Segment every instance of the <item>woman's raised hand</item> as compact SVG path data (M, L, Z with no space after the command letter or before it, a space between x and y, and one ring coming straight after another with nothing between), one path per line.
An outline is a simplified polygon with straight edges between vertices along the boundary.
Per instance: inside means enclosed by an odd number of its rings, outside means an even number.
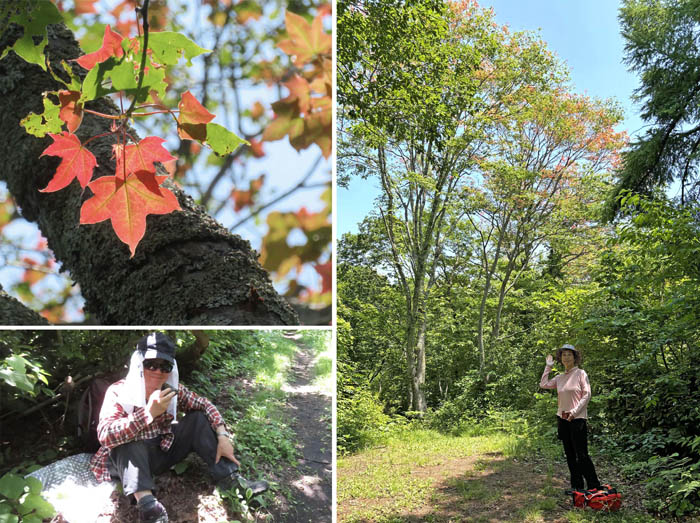
M554 360L551 354L548 354L546 358L546 365L549 366L553 366L554 364Z

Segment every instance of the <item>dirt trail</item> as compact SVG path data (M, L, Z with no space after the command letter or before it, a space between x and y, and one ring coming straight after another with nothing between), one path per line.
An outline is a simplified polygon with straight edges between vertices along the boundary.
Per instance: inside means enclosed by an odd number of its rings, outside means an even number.
M284 483L290 486L295 501L293 505L285 504L275 512L276 521L326 523L332 522L332 466L331 397L323 394L312 384L314 357L311 349L299 341L299 335L291 334L286 336L294 340L299 349L292 366L288 385L282 388L287 395L287 411L297 436L300 459L297 467L286 470L283 479Z
M404 480L407 484L413 481L420 482L420 488L410 500L403 502L395 495L367 498L353 497L338 504L338 522L363 523L377 521L397 521L415 523L428 521L449 523L461 521L494 522L538 521L556 523L565 523L571 520L567 513L572 510L571 499L562 493L568 486L568 471L564 463L550 463L544 460L524 461L508 458L497 452L485 452L450 460L434 465L412 467ZM613 470L601 463L599 469L605 479L621 488L625 497L623 510L629 514L643 513L641 506L641 494L637 493L637 486L625 485ZM347 464L338 472L344 476L344 482L349 483L368 474L372 465L359 455L345 459Z

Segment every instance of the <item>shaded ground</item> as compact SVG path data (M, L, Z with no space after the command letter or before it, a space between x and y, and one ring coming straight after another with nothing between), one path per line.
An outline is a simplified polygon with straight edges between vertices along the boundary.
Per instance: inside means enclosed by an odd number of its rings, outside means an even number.
M395 467L395 474L403 474L402 480L406 489L414 491L402 500L387 486L387 491L366 493L366 497L343 494L343 501L338 503L338 522L490 522L515 521L571 522L572 500L562 492L568 488L568 470L565 464L540 461L525 462L505 457L499 452L478 452L460 458L451 457L440 463L411 466L409 473L397 463L386 462L360 454L343 459L343 466L339 471L339 492L346 484L350 490L354 481L362 482L373 474L372 467ZM636 519L637 512L642 513L641 497L642 489L635 485L627 485L602 463L598 467L599 475L605 482L615 484L623 493L624 511L616 521L626 521L624 513ZM600 518L608 515L597 513Z
M288 385L284 389L287 394L287 412L292 420L292 427L297 435L300 459L297 467L285 469L281 480L291 488L293 503L279 498L280 506L273 511L278 521L330 523L332 519L332 449L331 416L331 398L323 394L312 384L314 356L310 348L295 339L299 350L293 364Z

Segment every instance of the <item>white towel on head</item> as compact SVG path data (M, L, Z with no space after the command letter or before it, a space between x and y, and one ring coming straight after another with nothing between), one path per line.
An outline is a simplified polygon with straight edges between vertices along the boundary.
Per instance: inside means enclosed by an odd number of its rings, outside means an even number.
M145 407L147 403L146 396L144 373L143 363L145 359L143 351L135 350L131 357L128 374L125 379L125 384L124 393L119 396L118 401L127 413L131 413L135 407ZM166 382L174 391L178 391L179 376L176 360L173 364L173 368ZM177 408L177 396L170 402L167 412L173 416L173 420L176 420Z

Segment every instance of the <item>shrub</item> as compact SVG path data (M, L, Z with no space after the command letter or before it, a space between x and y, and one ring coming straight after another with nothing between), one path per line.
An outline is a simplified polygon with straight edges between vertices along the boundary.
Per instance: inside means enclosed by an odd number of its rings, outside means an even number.
M353 452L370 445L378 440L384 433L391 419L388 415L384 414L382 406L375 395L370 390L357 388L351 397L344 399L339 399L337 409L337 448L340 453L346 453Z

